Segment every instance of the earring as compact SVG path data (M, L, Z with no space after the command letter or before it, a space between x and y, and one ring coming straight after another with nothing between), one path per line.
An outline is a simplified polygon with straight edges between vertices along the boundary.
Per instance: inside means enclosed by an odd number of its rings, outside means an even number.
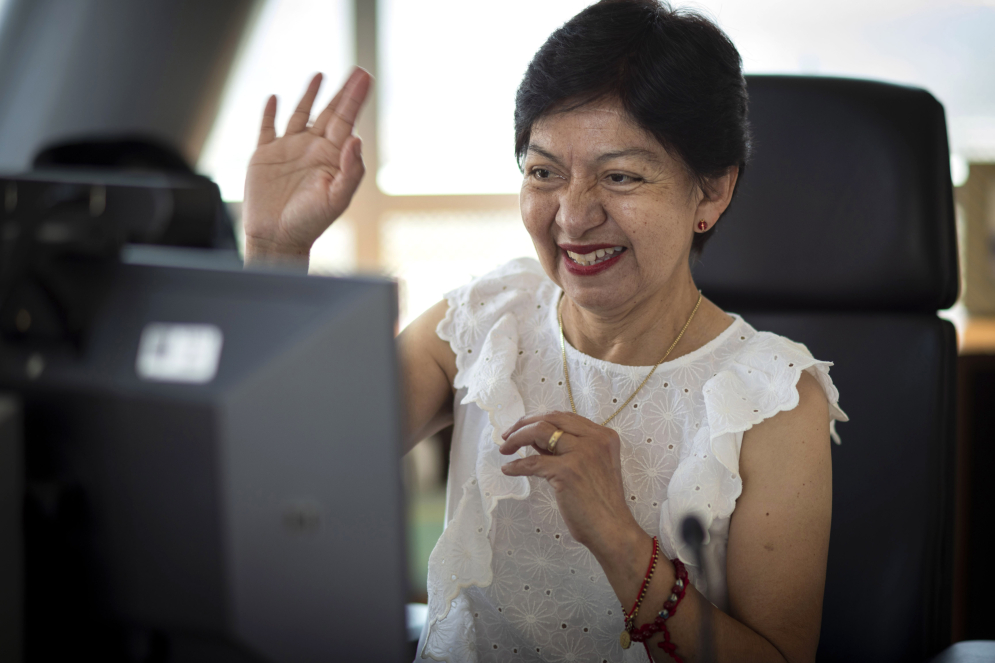
M707 230L708 228L708 223L704 220L700 220L697 225L698 229L703 232Z

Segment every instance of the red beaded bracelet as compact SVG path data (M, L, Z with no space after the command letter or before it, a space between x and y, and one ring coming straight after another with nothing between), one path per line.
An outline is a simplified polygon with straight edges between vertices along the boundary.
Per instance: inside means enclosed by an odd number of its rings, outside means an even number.
M624 629L620 636L620 643L623 649L628 649L631 644L630 634L633 628L635 620L657 565L659 549L658 539L654 536L652 540L653 545L650 563L641 586L639 593L632 609L624 614ZM622 607L624 612L624 604Z
M630 636L632 641L643 642L647 654L652 661L647 641L659 632L663 632L663 640L657 645L671 656L678 663L684 662L676 653L676 645L671 642L669 630L666 625L666 621L676 613L677 607L685 595L688 584L688 576L686 568L679 559L672 560L675 569L676 579L670 595L660 611L654 621L632 629Z

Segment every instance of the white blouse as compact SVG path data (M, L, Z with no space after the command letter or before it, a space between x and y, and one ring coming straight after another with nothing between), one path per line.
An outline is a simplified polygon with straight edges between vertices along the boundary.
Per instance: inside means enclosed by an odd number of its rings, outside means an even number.
M618 637L623 628L623 611L606 577L590 552L571 537L560 515L554 493L545 479L504 476L499 467L517 457L500 455L501 433L526 414L570 409L564 378L556 306L561 291L532 259L518 259L447 295L449 311L436 330L457 355L455 422L447 495L446 527L430 557L428 573L429 613L418 647L419 658L443 661L646 661L642 646L621 650ZM630 508L644 531L659 537L662 556L682 559L696 588L721 609L727 609L725 558L730 519L742 489L738 460L744 430L798 404L797 382L803 369L817 378L829 401L832 436L836 442L835 421L847 421L828 373L831 363L815 360L804 346L777 335L757 331L735 315L733 323L717 337L694 352L662 364L632 402L608 425L620 434L623 479ZM639 386L651 367L621 366L590 357L566 345L570 377L578 414L601 423ZM687 514L696 514L706 527L705 572L691 564L692 554L680 538L680 524Z

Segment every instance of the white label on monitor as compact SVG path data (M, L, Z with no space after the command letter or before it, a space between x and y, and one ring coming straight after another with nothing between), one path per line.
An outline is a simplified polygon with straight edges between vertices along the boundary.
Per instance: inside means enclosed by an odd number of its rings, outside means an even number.
M222 332L218 327L208 324L149 323L143 330L136 360L136 372L141 379L153 381L201 384L210 382L216 375L220 358L223 340Z

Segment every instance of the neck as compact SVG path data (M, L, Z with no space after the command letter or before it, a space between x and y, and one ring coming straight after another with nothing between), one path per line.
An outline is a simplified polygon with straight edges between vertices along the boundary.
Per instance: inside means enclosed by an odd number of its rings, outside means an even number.
M583 308L565 296L561 305L564 333L568 342L583 353L611 363L634 366L649 366L659 362L686 324L697 302L699 295L690 274L686 273L673 285L608 311L591 311ZM699 336L691 331L703 311L699 310L685 335L666 359L671 360L696 348L692 338Z

